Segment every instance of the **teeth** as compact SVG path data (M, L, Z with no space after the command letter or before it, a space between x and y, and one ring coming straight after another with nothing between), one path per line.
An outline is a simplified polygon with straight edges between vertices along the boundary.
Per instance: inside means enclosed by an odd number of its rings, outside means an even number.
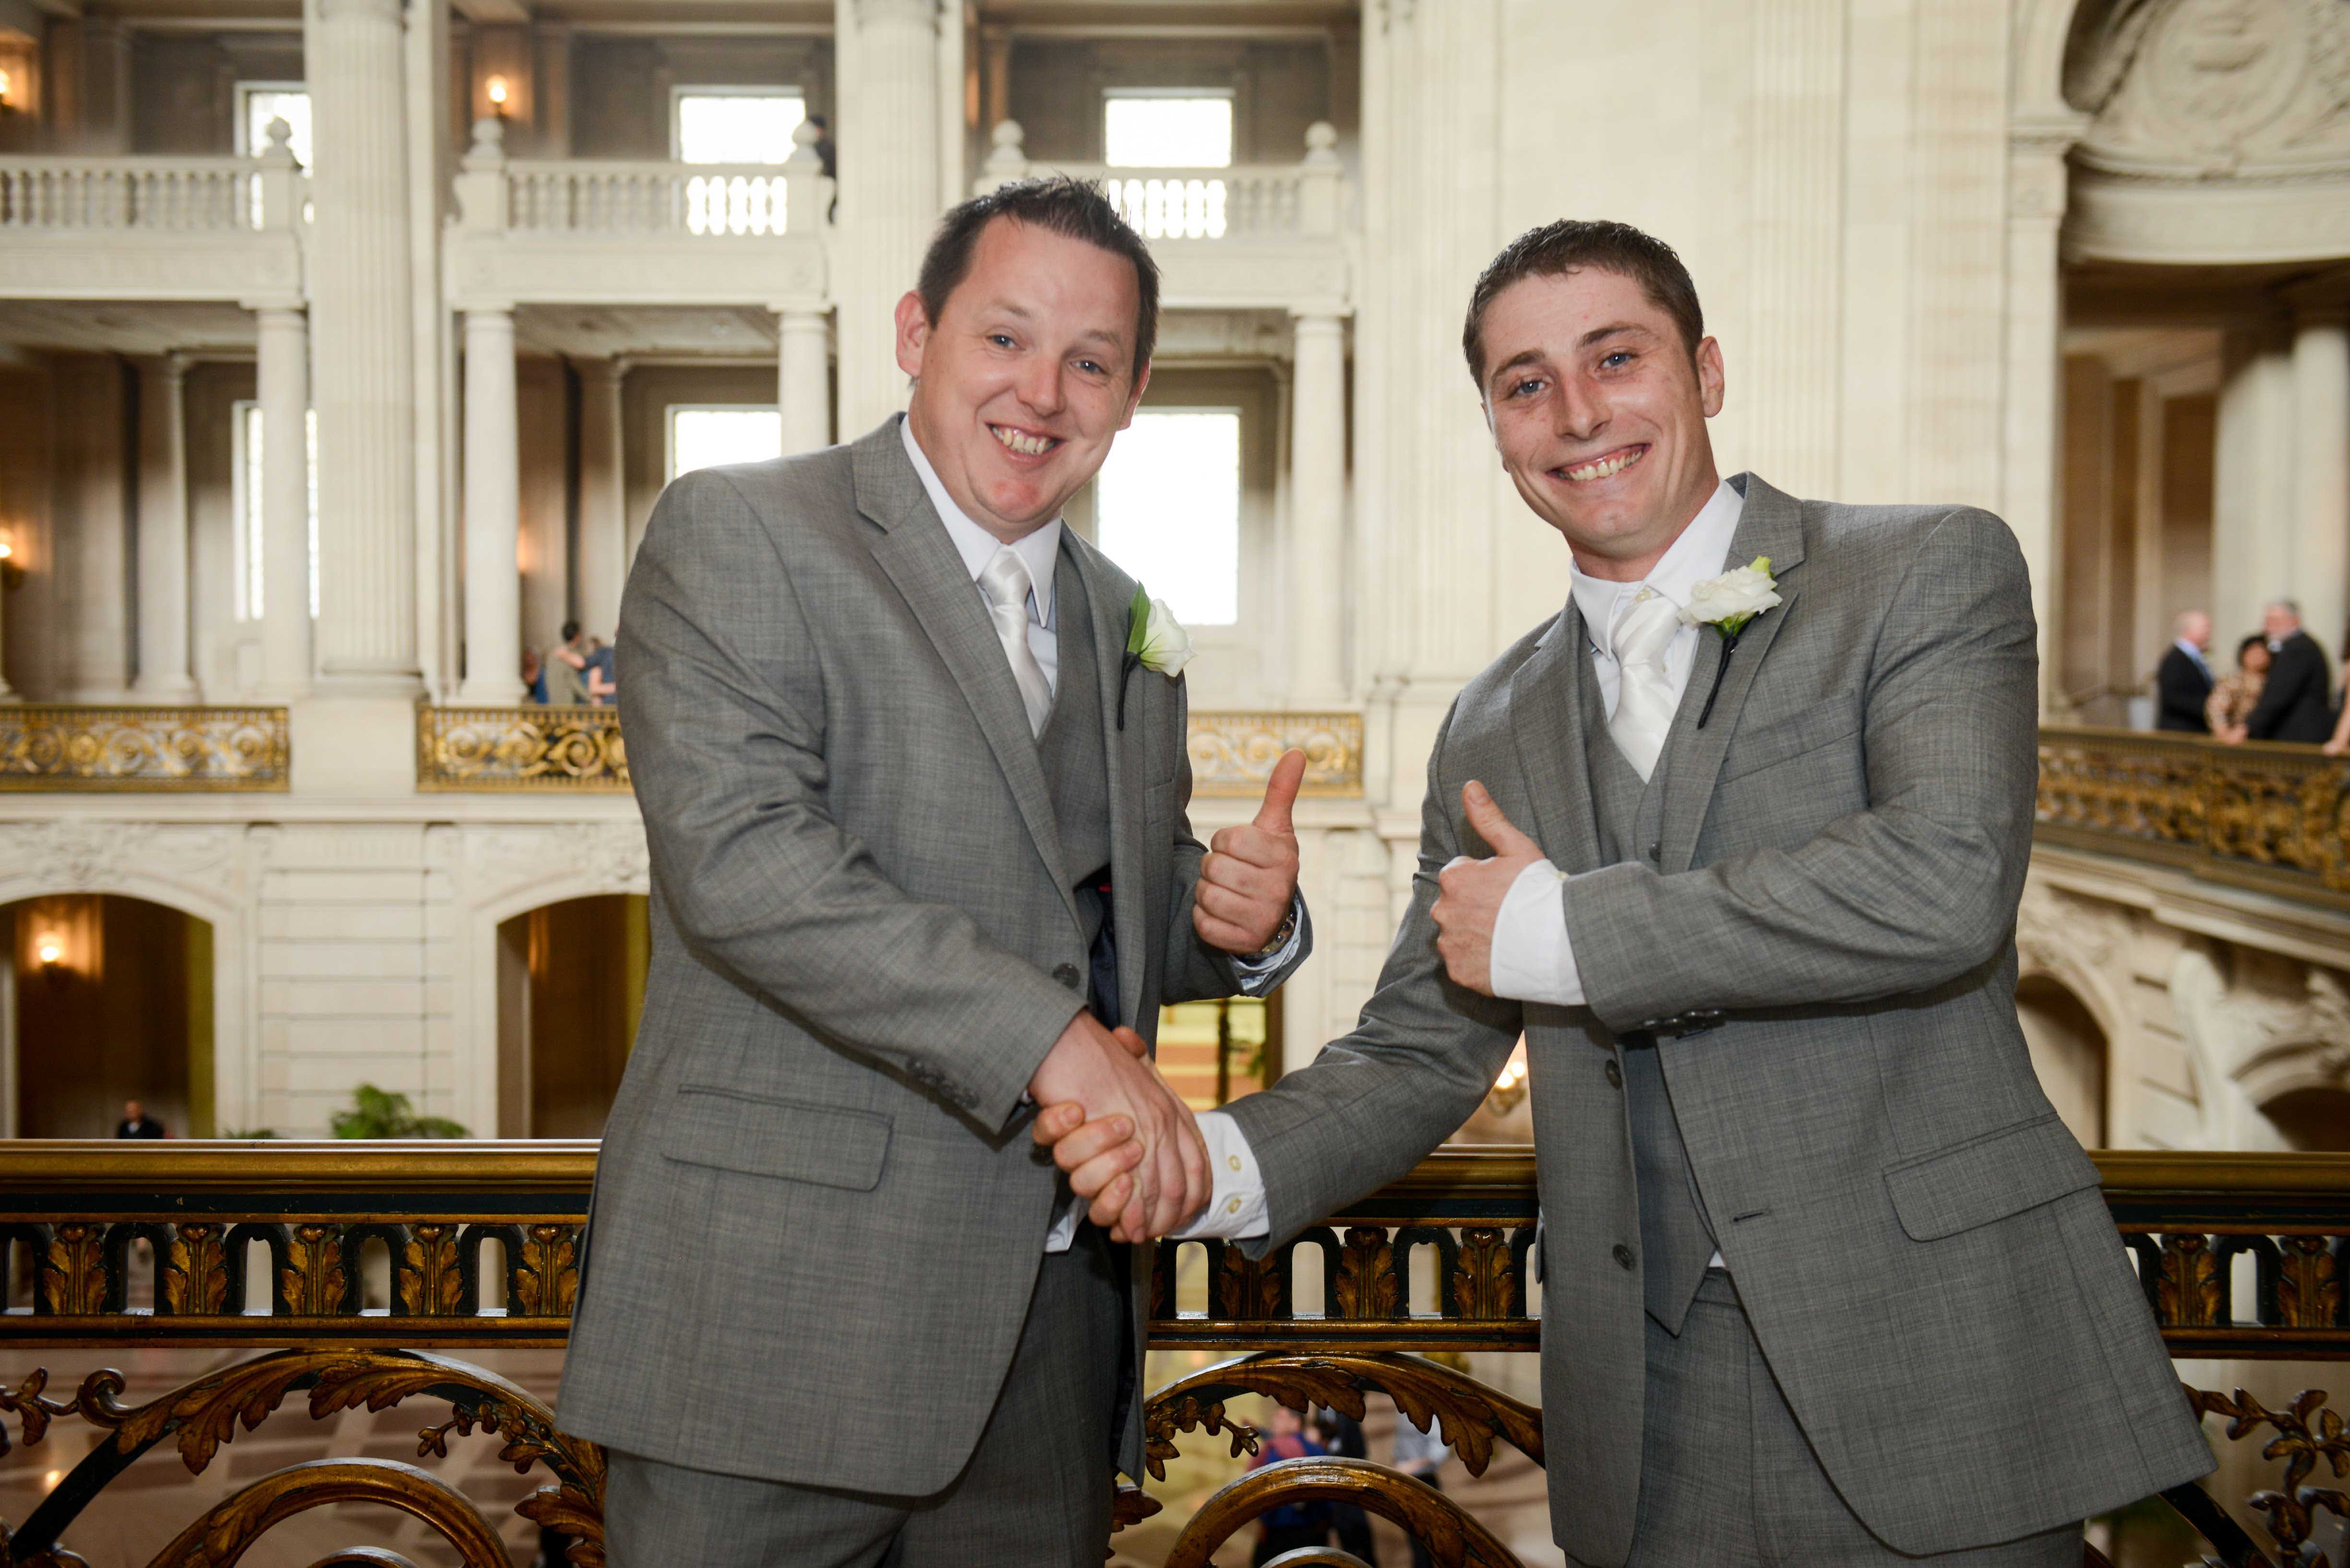
M1638 461L1646 452L1644 448L1622 452L1591 463L1566 469L1565 473L1570 482L1584 483L1607 478L1621 472Z
M1024 455L1041 455L1050 450L1056 443L1052 438L1026 435L1004 427L990 426L992 432L1000 442L1010 451Z

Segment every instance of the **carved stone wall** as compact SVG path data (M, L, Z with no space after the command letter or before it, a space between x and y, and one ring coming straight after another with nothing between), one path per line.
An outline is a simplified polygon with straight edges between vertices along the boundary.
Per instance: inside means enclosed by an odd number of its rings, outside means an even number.
M2271 1150L2298 1147L2293 1134L2262 1111L2291 1095L2315 1089L2350 1095L2350 917L2205 882L2179 871L2111 857L2043 846L2036 853L2019 919L2017 940L2022 975L2053 980L2077 999L2105 1037L2107 1141L2117 1147Z

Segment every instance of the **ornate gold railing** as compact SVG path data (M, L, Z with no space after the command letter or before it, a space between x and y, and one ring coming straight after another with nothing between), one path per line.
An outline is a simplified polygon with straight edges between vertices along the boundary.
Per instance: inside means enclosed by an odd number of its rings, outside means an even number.
M11 704L0 704L0 790L68 792L78 791L285 791L288 786L289 752L286 710L281 707L150 707Z
M106 1434L0 1546L0 1564L34 1563L140 1454L170 1440L191 1473L298 1392L314 1416L421 1398L448 1404L452 1418L422 1431L420 1457L479 1427L503 1435L507 1460L552 1478L516 1506L524 1516L565 1535L579 1568L600 1562L601 1454L556 1430L547 1408L520 1388L440 1351L473 1345L561 1345L568 1325L596 1147L589 1143L417 1145L0 1142L0 1301L16 1301L29 1266L30 1304L0 1314L0 1342L24 1357L0 1376L0 1410L36 1445L57 1421L78 1417ZM1538 1348L1540 1326L1527 1271L1535 1201L1532 1150L1448 1148L1260 1264L1216 1243L1160 1244L1150 1313L1153 1346L1247 1352L1158 1390L1146 1413L1151 1469L1162 1472L1183 1434L1221 1435L1253 1452L1257 1434L1226 1412L1243 1392L1361 1412L1366 1393L1385 1392L1419 1426L1434 1420L1470 1469L1482 1473L1500 1442L1542 1459L1540 1412L1412 1351ZM2149 1303L2176 1355L2350 1360L2350 1156L2099 1155L2115 1222L2138 1260ZM193 1522L158 1563L192 1563L197 1542L222 1554L296 1511L341 1501L385 1501L429 1522L477 1568L497 1563L494 1532L472 1502L428 1472L393 1459L362 1458L296 1466L251 1482ZM1182 1531L1170 1563L1204 1563L1217 1544L1266 1509L1308 1495L1339 1496L1394 1519L1454 1563L1514 1565L1507 1549L1443 1496L1366 1461L1315 1459L1255 1470L1218 1492ZM2296 1562L2324 1500L2291 1485L2318 1459L2350 1455L2317 1391L2272 1411L2243 1394L2189 1390L2230 1439L2272 1433L2290 1484L2251 1499L2280 1553L2267 1558L2199 1487L2178 1488L2166 1498L2237 1568ZM95 1371L69 1389L24 1353L62 1347L190 1345L268 1348L136 1408L120 1404L120 1375ZM1179 1305L1172 1283L1190 1246L1205 1249L1205 1308ZM1301 1310L1294 1295L1298 1246L1319 1249L1320 1312ZM1415 1295L1413 1257L1424 1248L1435 1258L1435 1291ZM1155 1512L1158 1501L1131 1488L1120 1494L1122 1522ZM2235 1258L2251 1256L2251 1286L2239 1289Z
M625 793L631 787L618 709L606 707L421 707L418 709L417 785L426 791L539 791ZM1309 766L1300 793L1309 796L1359 798L1363 792L1363 722L1355 712L1199 712L1190 716L1189 745L1199 797L1261 795L1274 761L1293 745L1306 752Z
M2308 746L2255 742L2229 746L2200 737L2081 727L2044 726L2041 732L2036 836L2038 840L2156 859L2211 878L2293 897L2350 906L2350 765Z

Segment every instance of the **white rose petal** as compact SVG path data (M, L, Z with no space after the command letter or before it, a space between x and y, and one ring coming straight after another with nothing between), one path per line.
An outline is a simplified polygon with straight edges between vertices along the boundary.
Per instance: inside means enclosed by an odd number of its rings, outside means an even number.
M1752 566L1741 566L1692 587L1690 604L1679 615L1682 624L1691 626L1712 624L1743 617L1753 616L1781 604L1772 576Z
M1187 629L1178 621L1163 599L1151 599L1140 656L1143 665L1171 679L1179 677L1195 652Z

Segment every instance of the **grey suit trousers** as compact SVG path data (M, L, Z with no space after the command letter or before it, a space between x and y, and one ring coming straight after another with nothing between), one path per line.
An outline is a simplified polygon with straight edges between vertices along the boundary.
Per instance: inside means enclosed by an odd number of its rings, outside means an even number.
M2076 1525L1983 1548L1918 1556L1898 1552L1872 1535L1835 1489L1785 1402L1727 1274L1708 1271L1678 1336L1645 1315L1647 1368L1642 1464L1635 1536L1627 1568L1657 1568L1702 1563L1710 1568L1859 1568L1863 1565L1920 1563L1947 1568L2078 1568L2083 1560L2082 1530ZM1918 1485L1935 1485L1935 1477L1920 1474Z
M1113 1443L1127 1325L1124 1248L1113 1249L1092 1225L1083 1225L1070 1251L1045 1255L1007 1377L972 1459L955 1480L936 1495L920 1498L792 1485L691 1469L610 1450L606 1501L608 1563L616 1568L1099 1568L1109 1534ZM772 1411L771 1419L849 1427L869 1415L846 1402L821 1409Z

